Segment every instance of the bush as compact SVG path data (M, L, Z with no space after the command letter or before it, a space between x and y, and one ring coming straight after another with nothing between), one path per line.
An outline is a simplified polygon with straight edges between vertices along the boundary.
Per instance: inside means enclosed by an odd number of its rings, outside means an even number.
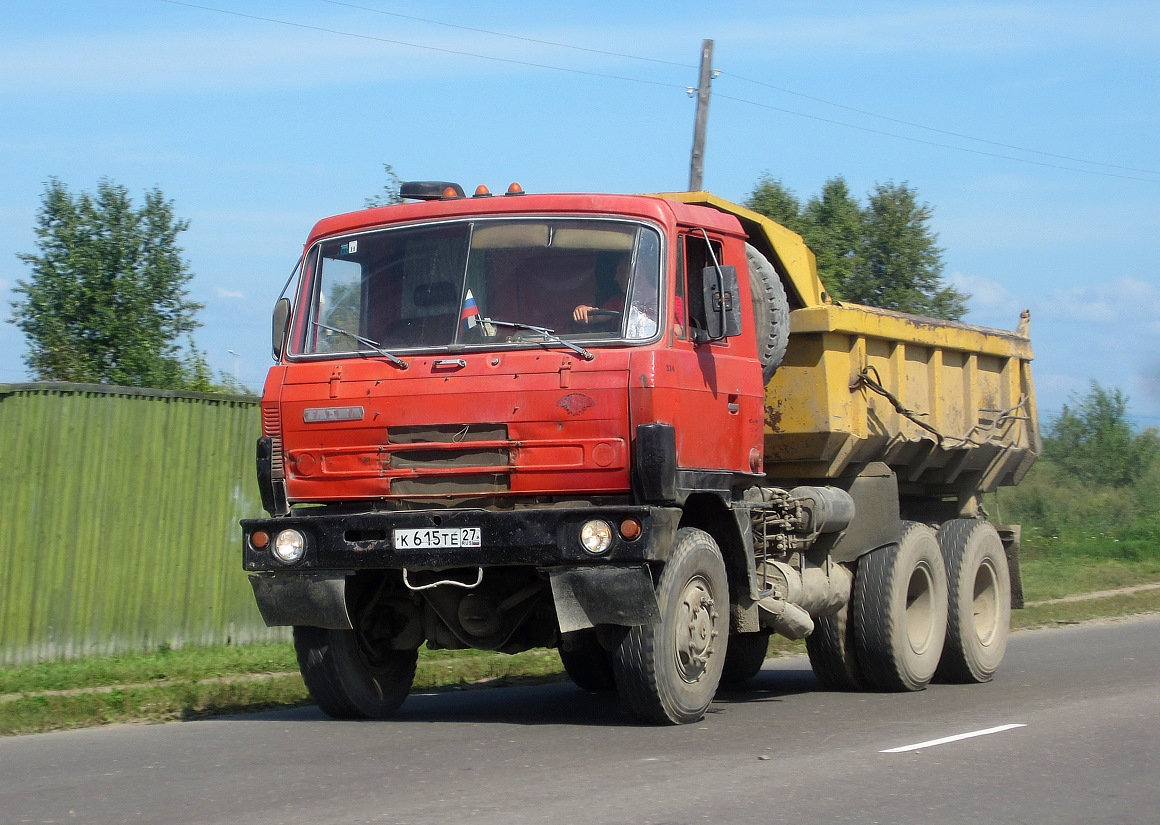
M1088 394L1065 405L1060 415L1049 422L1044 440L1044 456L1079 481L1089 484L1123 487L1133 485L1152 466L1160 451L1160 438L1153 428L1136 435L1127 418L1127 397L1117 388L1106 390L1093 380Z
M1029 559L1049 559L1063 556L1127 561L1160 560L1160 438L1153 428L1137 434L1126 418L1127 399L1119 389L1106 390L1093 380L1089 393L1066 407L1046 428L1043 456L1018 487L999 491L988 504L998 521L1023 524L1023 551Z

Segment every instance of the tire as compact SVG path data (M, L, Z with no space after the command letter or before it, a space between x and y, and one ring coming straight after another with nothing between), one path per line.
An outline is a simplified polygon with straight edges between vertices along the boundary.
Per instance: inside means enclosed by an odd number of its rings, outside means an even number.
M661 617L659 624L624 628L613 653L615 680L621 700L628 714L642 722L657 724L679 724L695 722L704 717L720 682L728 645L728 581L722 557L714 538L697 528L678 529L671 557L661 571L656 591Z
M776 270L767 258L752 245L747 244L746 248L753 307L754 326L758 345L758 355L762 368L764 381L768 383L785 356L789 334L789 308L785 288Z
M914 691L924 689L934 676L943 649L947 624L947 578L942 555L934 531L926 525L905 521L898 543L875 550L860 559L854 585L853 606L854 637L859 666L868 685L882 691Z
M582 689L592 691L613 691L616 687L611 654L600 644L595 628L567 634L567 638L561 641L558 651L565 670L572 681Z
M759 673L767 655L770 634L764 632L739 634L730 636L725 656L720 683L726 686L736 686L748 681Z
M945 523L938 532L938 540L947 570L948 590L948 616L946 642L937 673L938 680L963 683L979 683L991 680L1003 660L1009 635L1011 603L1010 573L1005 551L998 533L991 523L975 519L957 519Z
M294 645L303 679L312 697L324 713L336 719L381 718L391 715L406 699L414 677L417 655L416 650L375 650L360 641L355 631L296 626L293 631Z
M848 621L850 609L849 603L836 613L815 618L815 629L806 639L806 648L813 671L817 679L825 688L835 691L858 691L864 689L864 683L858 663L852 623Z

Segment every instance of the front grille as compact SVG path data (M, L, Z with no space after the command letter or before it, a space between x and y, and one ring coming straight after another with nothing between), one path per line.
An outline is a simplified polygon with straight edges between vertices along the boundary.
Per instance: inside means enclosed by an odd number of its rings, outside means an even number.
M271 479L282 479L286 478L285 469L285 457L281 429L280 410L277 405L263 405L261 412L263 434L271 439Z
M505 466L510 463L510 452L506 449L482 449L463 451L455 451L443 449L419 449L393 452L390 458L391 469L423 467L441 468L470 467L488 467Z
M511 465L511 451L506 445L508 433L506 424L445 424L418 426L400 426L388 428L388 444L395 445L390 450L389 471L415 471L414 475L392 478L391 491L392 495L411 496L456 495L506 492L510 490L510 477L506 468ZM504 470L481 473L477 468L505 468Z
M280 420L280 411L278 405L264 405L261 410L262 426L263 435L270 436L274 436L279 435L281 431Z
M388 427L388 443L397 444L409 444L438 443L442 444L487 441L505 441L508 437L506 424L449 424L445 425L401 426Z
M465 475L443 474L392 479L390 492L395 495L414 496L455 495L508 492L510 488L510 476L506 474L489 473L481 474L463 474Z

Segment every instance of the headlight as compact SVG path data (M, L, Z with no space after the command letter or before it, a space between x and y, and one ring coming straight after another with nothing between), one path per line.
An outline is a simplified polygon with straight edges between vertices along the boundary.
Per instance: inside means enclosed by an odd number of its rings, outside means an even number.
M303 557L305 550L305 538L300 531L292 529L285 529L278 534L273 545L273 553L278 560L286 564L293 564L297 562Z
M599 555L605 553L611 546L613 535L613 528L607 521L597 519L586 522L582 527L580 533L581 544L587 552L593 555Z

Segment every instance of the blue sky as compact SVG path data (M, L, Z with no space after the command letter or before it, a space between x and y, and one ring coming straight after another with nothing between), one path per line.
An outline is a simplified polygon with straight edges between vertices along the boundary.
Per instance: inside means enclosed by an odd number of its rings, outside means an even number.
M516 179L528 190L640 192L682 189L687 185L697 71L701 39L715 40L715 68L705 167L705 188L740 201L767 172L806 198L837 174L861 197L878 182L906 181L932 206L948 280L974 295L967 321L1013 329L1021 308L1030 307L1040 410L1051 414L1094 379L1127 392L1138 424L1160 427L1160 4L1153 2L1072 3L640 2L565 4L291 0L195 0L201 8L155 0L105 2L5 0L0 11L0 298L7 307L15 281L28 275L16 253L36 251L32 227L46 179L56 176L74 191L92 190L103 175L130 188L136 200L157 185L192 224L181 240L193 273L191 297L205 304L196 340L214 367L259 388L269 361L269 311L317 217L358 208L384 184L383 162L407 179L437 178L501 188ZM0 382L27 381L20 330L0 322Z

